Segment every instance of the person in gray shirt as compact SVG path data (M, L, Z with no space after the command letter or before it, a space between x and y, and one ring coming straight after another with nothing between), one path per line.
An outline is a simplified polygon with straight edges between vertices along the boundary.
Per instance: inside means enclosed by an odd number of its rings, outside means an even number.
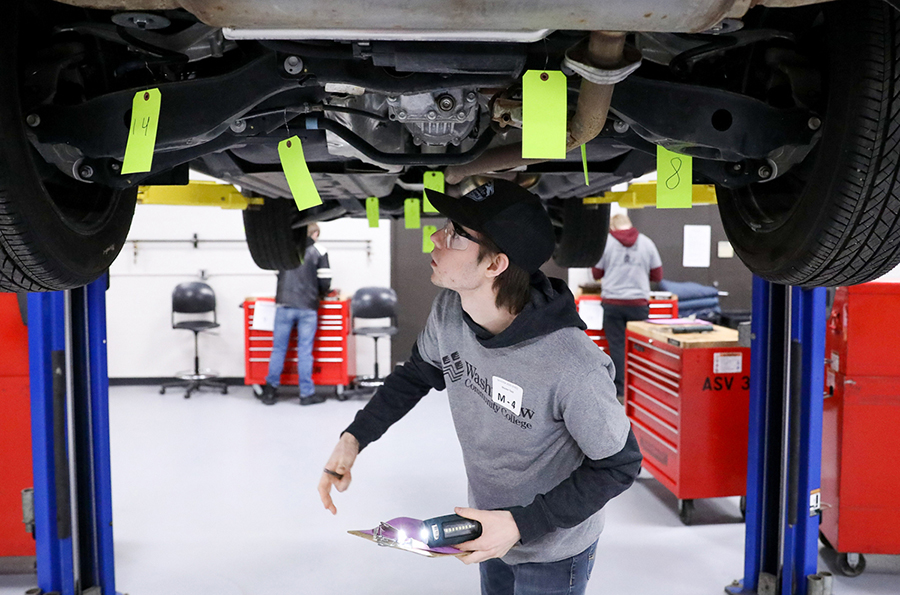
M596 281L602 279L601 294L603 313L603 328L615 368L615 383L617 394L621 401L624 395L625 351L625 337L627 321L646 320L649 316L649 300L652 282L657 283L663 279L662 263L658 250L651 239L634 228L627 215L619 213L610 219L610 234L600 261L591 270Z
M274 405L292 330L297 328L297 357L298 385L301 406L322 403L326 397L316 394L312 378L313 364L313 346L317 325L319 301L330 289L332 277L328 256L324 248L314 245L320 233L318 225L312 224L306 227L309 241L305 250L302 264L298 268L278 272L276 295L276 311L273 335L273 344L266 381L259 399L266 405Z
M538 269L551 255L555 245L552 223L538 198L512 182L494 180L459 198L427 190L429 201L450 221L432 236L431 282L444 289L435 299L428 321L413 347L410 360L394 370L340 438L324 469L318 488L324 506L336 514L330 488L343 492L351 485L351 469L360 451L379 437L433 389L446 390L467 473L469 507L455 508L456 513L482 523L481 537L455 546L468 553L460 558L467 564L479 563L483 595L548 592L584 593L593 566L596 543L604 524L604 505L631 485L641 466L641 453L622 407L615 399L611 361L586 335L571 293L560 279L549 279Z

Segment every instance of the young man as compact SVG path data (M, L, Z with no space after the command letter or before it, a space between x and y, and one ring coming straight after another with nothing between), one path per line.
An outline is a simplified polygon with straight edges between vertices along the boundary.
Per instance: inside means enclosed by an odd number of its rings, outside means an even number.
M635 228L626 214L617 214L610 219L610 235L600 261L592 270L595 279L602 279L601 295L603 310L603 328L609 345L610 355L615 366L615 383L617 395L620 399L624 396L625 350L625 337L627 321L646 320L649 316L650 283L662 281L663 275L661 259L654 242Z
M319 490L324 506L336 514L330 487L342 492L350 485L352 467L359 451L386 431L432 389L447 390L455 428L462 448L469 486L469 508L456 508L456 513L482 523L482 537L456 546L469 553L461 559L468 564L480 562L482 594L584 593L593 563L595 545L604 523L603 505L631 485L640 468L641 455L622 408L615 400L611 362L586 336L570 292L562 281L545 277L538 269L554 251L554 229L538 198L510 181L495 180L458 199L428 190L429 201L451 221L433 236L431 281L444 289L435 300L427 324L413 347L411 359L395 370L342 435L320 479Z
M308 241L301 266L294 269L278 272L276 295L276 312L273 335L273 344L266 381L260 399L265 405L274 405L291 333L295 325L297 330L298 384L301 406L322 403L326 397L315 394L315 387L312 380L313 358L312 349L317 326L317 313L321 296L327 294L330 289L332 275L326 250L315 245L320 232L318 225L312 224L307 227Z

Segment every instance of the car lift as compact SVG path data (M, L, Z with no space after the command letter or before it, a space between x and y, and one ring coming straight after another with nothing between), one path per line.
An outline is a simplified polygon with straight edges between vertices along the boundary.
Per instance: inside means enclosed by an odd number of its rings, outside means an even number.
M64 292L28 294L28 324L34 482L34 508L38 587L41 592L65 595L113 595L115 591L113 555L105 295L107 281L106 276L86 287Z
M817 572L819 523L826 312L826 292L825 288L805 289L772 284L754 276L753 283L751 332L751 366L744 578L725 588L730 594L756 593L760 595L827 595L831 593L831 574Z
M39 590L44 593L106 595L115 594L113 556L105 297L107 282L104 278L86 287L66 292L29 294L28 307L34 465L34 500ZM775 285L753 277L753 303L746 529L744 578L725 588L728 593L770 595L826 595L830 592L829 573L817 574L818 530L825 325L825 288L808 290Z

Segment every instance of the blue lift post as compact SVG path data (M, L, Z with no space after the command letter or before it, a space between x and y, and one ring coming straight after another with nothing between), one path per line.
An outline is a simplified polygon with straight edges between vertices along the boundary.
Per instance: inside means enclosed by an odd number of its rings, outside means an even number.
M744 580L725 588L728 593L756 593L768 595L806 595L822 578L817 575L821 464L826 292L825 288L805 289L775 285L754 276L753 297L749 437Z
M63 595L78 595L91 589L91 595L111 595L115 594L109 435L108 383L106 346L105 292L107 284L106 276L88 286L66 292L34 293L28 295L28 318L34 481L34 498L38 586L44 593L57 592Z

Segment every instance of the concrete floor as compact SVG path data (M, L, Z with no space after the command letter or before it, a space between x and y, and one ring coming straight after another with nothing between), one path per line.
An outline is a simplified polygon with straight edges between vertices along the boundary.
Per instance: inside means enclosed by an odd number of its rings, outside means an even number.
M384 549L346 533L349 529L365 529L397 516L424 518L448 513L466 501L465 477L444 394L434 393L358 458L351 489L335 498L340 514L333 516L322 508L315 490L321 469L339 435L362 403L330 400L320 405L299 408L295 397L266 408L252 397L249 388L236 387L227 395L205 392L185 401L176 391L160 396L155 387L114 387L111 391L111 427L117 591L134 595L243 595L272 593L373 594L457 594L478 592L478 571L453 559L427 559L406 552ZM598 556L588 594L717 594L742 574L744 533L736 498L698 501L694 526L684 527L677 518L676 499L653 478L641 476L634 487L608 505L607 526L598 546ZM835 577L835 594L897 594L900 590L900 556L868 556L868 570L858 578ZM37 583L34 576L0 576L0 595L19 595ZM820 554L820 569L834 569L828 550Z

